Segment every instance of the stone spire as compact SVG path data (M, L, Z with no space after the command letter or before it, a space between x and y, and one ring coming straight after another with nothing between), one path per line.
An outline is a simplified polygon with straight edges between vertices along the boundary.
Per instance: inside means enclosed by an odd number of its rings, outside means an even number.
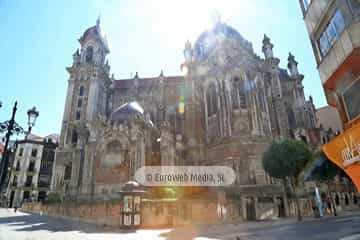
M101 16L100 13L96 21L96 27L99 28L100 26L100 18Z
M288 64L287 66L290 72L290 75L292 76L296 76L300 73L298 73L298 69L297 67L298 63L295 59L295 58L291 53L290 51L289 54L287 61L288 59Z
M110 67L109 62L110 61L106 60L105 67L104 65L106 73L109 74L110 70Z
M159 79L159 83L160 87L163 87L164 79L164 74L162 69L158 78Z
M219 12L215 9L212 13L211 15L212 23L213 21L213 26L216 27L220 22L221 24L221 16Z
M188 39L185 43L185 48L183 52L184 54L185 62L188 63L192 61L193 54L192 45L191 47L191 43Z
M73 55L73 66L77 66L80 62L80 53L78 48L75 53Z
M137 87L138 85L138 81L139 77L138 76L138 72L136 72L134 78L134 86Z
M270 39L265 33L264 36L262 43L263 43L262 50L263 54L264 52L265 59L272 58L273 58L273 45L270 41Z

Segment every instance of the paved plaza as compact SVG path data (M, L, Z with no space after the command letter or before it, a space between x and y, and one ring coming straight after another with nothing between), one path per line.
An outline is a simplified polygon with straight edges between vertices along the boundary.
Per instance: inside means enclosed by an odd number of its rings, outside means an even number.
M323 219L314 219L308 218L299 223L294 219L287 219L275 221L257 222L249 222L238 224L214 225L199 226L171 229L126 231L103 228L88 224L81 223L74 221L18 212L16 213L11 209L0 209L0 240L35 240L39 239L44 240L96 240L100 239L109 240L120 240L122 239L131 240L200 240L231 239L236 240L237 237L242 240L274 240L303 239L316 240L320 239L329 240L353 240L360 239L360 212L346 213L337 217L327 217Z

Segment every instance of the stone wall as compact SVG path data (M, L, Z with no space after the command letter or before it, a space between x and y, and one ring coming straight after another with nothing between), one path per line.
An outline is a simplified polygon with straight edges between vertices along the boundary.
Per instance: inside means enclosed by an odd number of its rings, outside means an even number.
M172 201L163 200L159 201L153 200L143 200L142 213L143 219L142 226L147 227L166 227L181 226L197 224L231 223L231 222L243 220L241 213L241 206L235 203L231 202L224 204L219 204L215 201L207 200L188 200Z
M34 203L29 203L23 204L22 209L24 211L38 214L41 213L48 216L57 217L75 220L94 224L104 226L120 227L120 217L121 201L108 201L106 202L80 203L73 202L57 203L50 204Z
M314 213L312 208L313 206L311 200L307 198L300 198L299 201L301 211L301 215L305 217L309 217L314 216ZM288 199L289 212L289 216L295 217L297 216L296 205L296 200L294 199Z
M218 205L217 201L201 200L185 200L163 199L159 200L149 199L143 199L141 209L142 216L141 223L141 228L157 228L181 226L196 224L204 224L232 222L242 220L241 212L238 205L230 202L225 205ZM41 213L45 215L75 220L103 226L121 227L121 210L122 202L118 200L104 202L84 203L69 202L49 204L33 203L29 203L23 204L22 209L24 211L38 214Z
M141 205L141 228L160 228L175 227L198 224L229 223L243 221L249 218L249 209L247 209L246 199L235 201L218 202L214 200L201 199L193 200L161 199L143 199ZM117 228L121 228L121 221L122 217L121 213L122 205L122 200L117 200L101 201L89 203L90 202L69 202L48 204L34 203L27 203L22 206L22 210L33 213L75 220L94 224L102 226L109 226ZM254 198L255 204L254 213L257 220L274 219L279 218L280 212L278 202L274 196L272 201L269 197L262 197L261 202L259 198ZM300 199L300 203L302 216L314 216L310 199ZM295 200L287 199L288 208L284 209L284 214L293 217L297 216Z

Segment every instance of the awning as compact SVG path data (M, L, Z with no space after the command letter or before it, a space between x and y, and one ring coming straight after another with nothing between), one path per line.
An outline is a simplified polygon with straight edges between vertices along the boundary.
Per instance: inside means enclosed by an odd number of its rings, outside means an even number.
M328 143L323 146L323 150L329 159L346 172L356 186L360 193L360 124L358 124L353 127L347 130L343 133Z

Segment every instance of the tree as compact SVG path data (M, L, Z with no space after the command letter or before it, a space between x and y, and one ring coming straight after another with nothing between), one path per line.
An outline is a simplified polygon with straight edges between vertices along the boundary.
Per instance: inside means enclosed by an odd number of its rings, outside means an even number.
M335 164L330 160L327 157L323 151L322 150L316 153L315 154L315 158L319 161L321 161L321 165L315 169L314 170L312 174L312 178L315 180L324 181L330 181L335 180L333 179L343 171Z
M337 216L336 208L334 200L331 195L329 187L331 183L337 175L341 174L343 172L342 171L338 166L328 159L324 152L322 150L316 153L315 152L316 159L310 164L314 165L318 165L312 169L310 178L313 180L317 181L321 181L325 182L328 186L328 190L327 194L330 199L333 210L335 216Z
M312 158L312 153L304 142L296 140L284 139L286 140L277 141L273 142L270 146L265 152L263 156L263 165L264 169L271 177L283 179L285 183L288 179L295 192L295 196L297 209L298 220L302 219L297 191L300 185L299 177L305 167Z
M49 203L58 203L62 202L62 200L61 195L57 192L50 192L47 197L46 201L44 202Z

